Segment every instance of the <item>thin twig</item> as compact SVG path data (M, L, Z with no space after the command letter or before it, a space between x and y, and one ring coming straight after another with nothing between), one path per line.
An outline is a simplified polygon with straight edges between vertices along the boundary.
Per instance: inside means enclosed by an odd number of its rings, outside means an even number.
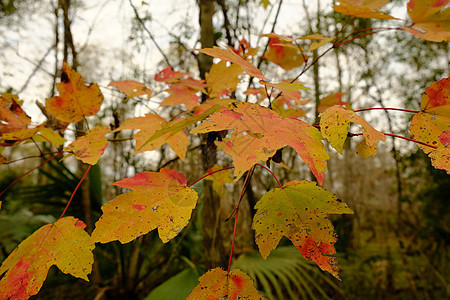
M12 186L22 178L30 173L44 165L46 163L53 159L62 153L62 150L55 155L46 160L37 166L31 169L23 174L17 178L12 182L0 193L0 197Z
M71 202L75 195L78 189L81 185L81 184L84 180L88 174L92 166L90 163L85 173L76 187L71 196L64 210L59 218L60 219L64 216L67 210L71 203Z
M143 27L143 28L147 33L159 52L160 52L163 57L165 61L168 66L172 66L171 65L168 58L158 44L150 31L146 26L144 22L140 16L136 8L132 2L132 0L129 0L129 2L134 11L136 18Z
M406 140L419 144L436 149L439 147L435 146L422 142L419 141L411 138L409 138L402 136L394 134L387 133L383 133L384 135L398 138ZM363 135L363 133L348 133L348 136L351 137Z

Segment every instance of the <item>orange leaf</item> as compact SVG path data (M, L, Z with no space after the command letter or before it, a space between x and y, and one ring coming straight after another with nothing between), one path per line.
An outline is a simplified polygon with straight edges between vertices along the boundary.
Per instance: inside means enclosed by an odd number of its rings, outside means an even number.
M261 198L255 206L256 212L252 226L256 234L256 242L263 258L266 259L272 250L276 248L282 237L286 235L300 251L305 259L315 262L323 270L329 272L339 280L336 258L329 255L336 253L334 245L337 239L332 223L326 218L327 214L354 214L349 208L333 194L318 186L314 182L302 181L290 181L281 188L272 189Z
M103 96L97 84L93 84L86 86L80 74L75 71L64 62L61 77L61 82L56 84L56 86L61 95L46 99L46 110L53 115L59 120L66 122L76 122L80 121L85 117L95 115L99 110L103 100Z
M413 23L414 27L406 26L402 28L411 33L424 39L436 42L441 42L450 41L450 7L446 7L450 0L410 0L407 6L409 15ZM419 28L417 30L413 27Z
M113 184L120 187L131 189L132 191L118 196L101 207L104 215L96 222L96 227L92 234L92 241L106 243L111 241L118 240L122 243L127 243L140 236L152 230L158 228L160 239L165 243L176 236L188 224L192 211L196 207L197 193L192 189L186 186L186 179L182 174L175 171L163 168L158 172L148 172L138 173L134 177L124 179Z
M81 221L72 217L65 217L52 224L45 225L39 229L26 239L20 243L18 247L4 260L0 269L0 275L6 272L0 282L0 299L26 299L38 293L44 281L51 266L56 265L62 272L89 281L87 276L91 271L94 258L92 252L94 245L90 243L88 233L83 230L87 226Z
M206 74L206 81L208 85L208 91L210 98L219 97L230 93L236 90L236 87L240 80L238 76L243 72L242 67L236 64L232 64L227 67L227 61L221 61L217 64L214 64L211 68L209 73Z
M232 51L228 49L223 49L214 46L213 48L197 49L192 49L200 52L217 58L237 64L241 66L245 72L251 76L261 79L268 79L263 76L262 72L249 62L242 57Z
M389 0L339 0L342 4L355 6L358 7L367 7L373 9L377 9L382 7L389 3Z
M325 111L326 109L335 105L344 105L348 110L352 110L351 105L349 102L344 102L341 100L343 95L344 95L341 91L337 93L331 94L321 99L320 100L320 104L318 108L318 112L321 113Z
M147 95L147 98L150 99L152 94L152 91L145 86L145 84L136 81L130 80L126 80L122 81L114 81L110 82L108 86L114 86L116 87L127 96L125 100L129 100L130 98L137 97L144 95Z
M183 79L175 83L170 84L170 87L166 91L170 93L170 96L164 99L160 106L170 106L182 104L185 104L188 109L190 110L199 105L199 101L200 97L195 93L201 92L205 93L204 87L207 85L201 80L196 80L190 77L189 78Z
M264 37L268 37L272 39L284 41L289 42L293 42L295 39L291 36L287 35L283 35L277 34L273 32L269 34L261 34L260 36Z
M64 148L64 151L75 155L76 158L88 164L95 165L103 154L108 144L107 139L103 136L110 132L109 127L105 126L103 127L95 127L92 129L87 131L85 136L82 136Z
M264 55L264 59L265 58L273 63L278 65L286 70L290 70L303 65L308 56L302 54L301 49L293 45L289 42L275 38L270 38L269 45L268 49Z
M436 169L440 169L445 170L449 175L450 173L450 145L445 145L447 146L441 146L429 153L429 158L430 156L433 165Z
M274 84L264 81L260 81L260 84L266 85L266 86L278 89L283 95L284 96L290 99L296 100L300 100L301 94L300 89L308 89L300 83L283 82Z
M372 154L376 153L376 148L378 141L385 141L385 137L384 134L376 130L361 117L354 112L346 109L339 105L335 105L327 109L321 114L320 126L323 137L327 139L332 147L342 154L342 149L348 133L348 127L351 122L360 124L362 126L361 130L364 137L363 143L366 144L361 146L360 153L366 156L370 153ZM367 146L373 149L370 152L367 148Z
M137 151L139 151L148 144L154 141L167 134L168 138L174 135L192 125L207 118L211 114L221 109L221 104L215 104L211 106L208 100L207 102L203 103L196 108L196 113L192 116L183 120L175 120L171 121L166 124L159 130L158 130L139 147L136 147ZM230 99L224 99L228 101Z
M5 133L15 132L20 130L27 129L28 125L30 124L31 120L22 109L18 101L18 96L8 93L2 93L0 97L0 136Z
M326 167L326 161L330 158L322 142L320 132L315 128L306 123L299 120L283 118L272 110L252 103L239 103L236 108L223 110L213 114L199 126L190 132L193 133L202 133L214 131L229 130L234 130L232 137L216 143L224 148L225 152L233 157L235 169L236 182L244 173L261 160L266 160L272 156L277 150L287 145L295 149L309 167L317 179L320 184L322 184Z
M342 4L334 6L334 10L343 14L361 18L389 19L398 19L389 15L385 11L380 11L374 10L381 7L388 3L387 1L381 0L339 0Z
M184 161L189 140L184 132L178 132L172 135L167 133L144 145L144 143L166 124L167 124L166 120L159 116L154 114L148 114L143 117L139 117L128 119L119 127L114 132L126 129L140 129L140 131L133 136L136 141L135 150L134 154L140 153L146 151L150 151L155 150L166 143L175 151L180 158ZM182 119L178 119L177 122L183 121Z
M216 268L210 270L199 278L199 283L192 291L186 299L189 300L212 300L227 299L231 300L246 299L256 300L259 299L266 299L263 295L259 293L255 287L252 279L245 273L237 269L232 270L228 273L220 268Z

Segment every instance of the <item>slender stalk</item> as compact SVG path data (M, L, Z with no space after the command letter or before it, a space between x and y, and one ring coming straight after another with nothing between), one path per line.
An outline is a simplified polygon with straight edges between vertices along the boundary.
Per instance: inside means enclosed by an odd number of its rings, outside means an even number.
M192 186L201 180L205 178L218 172L219 172L230 169L234 168L234 166L232 166L230 167L224 168L210 172L211 173L208 173L196 180L192 183L189 185L187 186L190 187Z
M254 169L254 165L248 172L241 190L238 202L230 217L232 216L234 212L236 213L233 234L232 243L231 247L229 260L227 272L229 273L230 271L233 254L235 239L237 228L237 222L239 210L239 206L242 199L244 195L251 178L253 174Z
M235 238L237 226L237 222L239 210L239 208L236 212L235 216L235 220L233 234L231 249L230 254L228 266L227 273L231 272L230 271L233 254L233 251L235 242Z
M26 172L17 178L12 182L0 193L0 197L12 186L22 178L35 170L39 168L56 157L62 153L62 152L63 151L59 152L55 155L46 160L37 166Z
M47 152L49 153L44 153L41 155L36 155L32 156L24 157L11 161L3 163L5 165L15 163L26 159L35 158L40 158L44 155L50 154L61 153L59 152Z
M399 108L393 108L382 107L378 108L366 108L355 110L353 111L356 112L368 111L375 110L385 110L385 111L389 110L400 111L414 113L419 113L420 111L415 110L411 110Z
M394 134L387 133L383 133L384 135L398 138L406 140L419 144L430 147L436 149L439 147L435 146L422 142L419 141L414 139L409 138ZM348 137L349 135L350 137L363 135L363 133L348 133Z
M75 195L78 189L81 185L81 184L84 180L88 174L92 166L93 165L89 165L85 173L76 187L71 196L64 210L59 218L60 219L64 216L67 210L71 203L71 202Z
M278 184L281 189L282 187L282 186L278 179L275 175L270 169L265 166L260 164L255 164L257 165L264 168L265 169L269 172L270 172L273 177L274 177Z

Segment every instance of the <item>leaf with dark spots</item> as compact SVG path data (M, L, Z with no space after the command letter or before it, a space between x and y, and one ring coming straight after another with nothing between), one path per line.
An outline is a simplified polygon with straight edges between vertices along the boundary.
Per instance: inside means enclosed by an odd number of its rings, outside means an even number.
M445 169L448 173L450 169L449 158L450 155L448 147L450 127L450 78L445 78L437 82L433 82L430 86L426 88L421 101L421 112L417 113L413 118L410 125L410 133L412 138L421 142L437 147L437 149L421 144L417 144L425 153L429 155L432 160L432 164L439 169Z
M335 253L334 244L337 239L333 226L327 218L327 214L353 214L352 210L347 207L345 203L338 201L336 196L312 182L304 181L290 181L281 188L273 189L264 195L257 203L255 207L257 211L253 220L253 228L256 234L256 242L263 258L267 258L271 251L276 248L282 237L286 236L300 251L305 259L315 262L322 270L330 272L334 277L339 278L336 258L329 256Z
M140 236L152 230L157 228L161 239L165 243L176 236L188 223L192 212L197 202L197 193L192 189L186 186L186 179L182 174L175 171L163 168L158 172L149 172L137 173L134 177L124 179L113 184L133 191L122 194L102 206L103 216L96 222L96 227L92 234L92 241L106 243L111 241L118 240L122 243L127 243Z
M88 281L87 275L91 272L94 259L92 251L95 246L90 243L88 233L84 231L85 226L84 222L72 217L68 217L57 220L55 223L43 226L22 242L3 262L0 268L0 275L6 272L0 282L0 299L26 299L38 293L44 281L51 266L56 265L62 272Z

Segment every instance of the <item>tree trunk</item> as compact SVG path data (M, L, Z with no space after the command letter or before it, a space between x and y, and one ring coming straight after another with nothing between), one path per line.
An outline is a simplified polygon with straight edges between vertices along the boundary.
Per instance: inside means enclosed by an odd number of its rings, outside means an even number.
M223 239L221 227L222 223L220 216L221 205L219 196L214 192L211 181L203 181L204 189L202 217L203 235L203 240L205 255L205 264L207 269L218 267L225 267L227 263L227 255L223 243ZM214 13L214 1L208 0L198 0L198 5L200 10L199 15L199 19L201 31L201 35L200 40L202 48L209 48L213 46L215 42L214 35L214 29L212 21ZM205 172L210 168L217 163L217 155L216 150L209 147L207 142L208 138L208 134L202 135L202 165ZM205 73L211 68L213 60L212 57L199 53L197 60L201 79L205 79ZM206 95L202 95L202 102L207 100Z

